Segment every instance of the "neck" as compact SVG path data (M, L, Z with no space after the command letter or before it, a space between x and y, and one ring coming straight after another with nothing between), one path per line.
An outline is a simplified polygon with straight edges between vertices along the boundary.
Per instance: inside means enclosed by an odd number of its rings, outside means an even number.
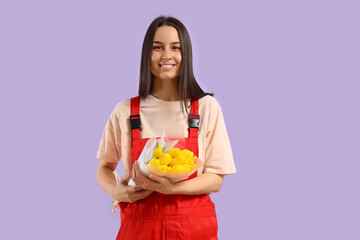
M179 100L178 87L178 79L159 79L155 77L154 76L153 83L151 93L154 96L162 100L169 101L177 101Z

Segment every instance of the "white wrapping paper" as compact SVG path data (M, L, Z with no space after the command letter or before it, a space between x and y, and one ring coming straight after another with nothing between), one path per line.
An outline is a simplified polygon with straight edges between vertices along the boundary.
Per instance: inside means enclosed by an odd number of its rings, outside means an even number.
M198 157L193 164L197 164L191 171L183 173L163 172L158 169L152 165L147 165L149 161L153 158L153 153L157 145L163 147L163 153L165 153L169 150L174 147L178 144L179 140L171 140L166 136L171 134L168 133L173 131L174 127L170 129L167 129L163 135L160 139L152 138L148 140L141 153L138 160L141 172L147 177L152 174L159 176L168 178L172 183L186 179L203 165L202 161ZM128 184L130 186L136 186L136 185L131 178Z

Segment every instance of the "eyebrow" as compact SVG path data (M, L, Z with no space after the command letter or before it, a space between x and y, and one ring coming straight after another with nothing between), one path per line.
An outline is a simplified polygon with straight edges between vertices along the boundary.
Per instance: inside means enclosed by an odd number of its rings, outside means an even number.
M158 41L153 41L153 45L154 43L163 44L162 42ZM173 42L170 44L180 44L180 42Z

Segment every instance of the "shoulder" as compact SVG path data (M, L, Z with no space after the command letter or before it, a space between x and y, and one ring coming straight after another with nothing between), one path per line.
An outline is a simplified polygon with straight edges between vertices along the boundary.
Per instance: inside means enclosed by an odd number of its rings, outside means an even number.
M130 113L130 100L131 100L130 98L121 101L116 104L112 111L111 116L118 118L122 118L122 116L128 116Z
M114 111L121 112L125 110L125 109L129 109L130 107L130 101L131 99L130 98L128 99L123 100L116 104L115 109L114 107Z
M207 95L199 99L199 111L206 112L216 112L220 110L221 110L220 106L218 102L213 96Z

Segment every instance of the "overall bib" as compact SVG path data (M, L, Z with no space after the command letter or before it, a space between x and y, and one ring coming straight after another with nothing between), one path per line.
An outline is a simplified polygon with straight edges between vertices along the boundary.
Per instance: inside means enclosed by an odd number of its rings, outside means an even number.
M183 195L179 194L173 195L169 195L153 192L147 197L132 203L120 202L121 227L117 236L117 240L198 240L210 240L217 239L218 224L214 205L208 194L196 195ZM140 124L140 96L131 99L131 115L130 117L132 133L131 152L131 160L132 164L137 160L148 139L140 139L140 133L141 129ZM194 155L198 156L198 125L200 118L198 114L198 100L192 100L189 118L189 134L185 141L185 148L194 152ZM196 172L186 180L191 179L197 176Z

